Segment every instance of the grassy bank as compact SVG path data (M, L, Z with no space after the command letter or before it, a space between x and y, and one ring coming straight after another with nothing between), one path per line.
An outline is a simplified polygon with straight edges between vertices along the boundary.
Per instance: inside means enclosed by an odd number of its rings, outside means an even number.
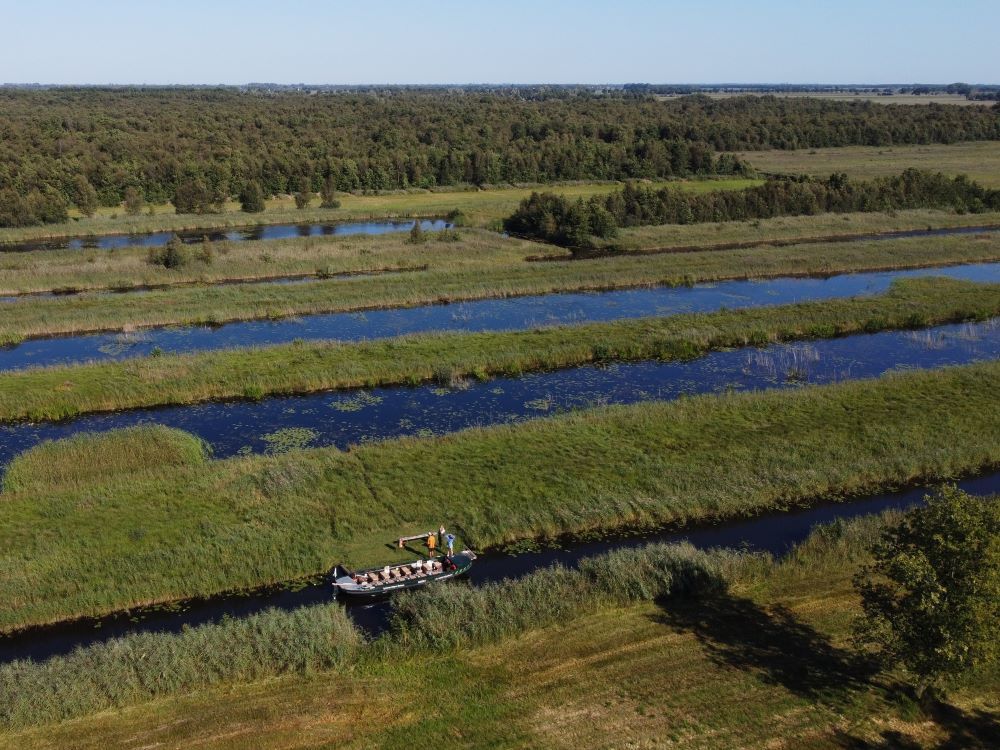
M386 543L393 538L445 522L477 548L562 532L693 522L752 515L822 498L850 496L916 480L947 477L1000 463L1000 427L994 409L1000 364L989 363L788 392L696 397L674 402L597 409L509 426L470 430L439 438L399 440L359 447L349 452L323 449L204 462L200 459L115 473L113 444L95 440L86 481L70 481L70 472L50 470L65 482L4 493L0 511L0 630L291 579L327 569L337 562L353 565L408 558ZM78 445L67 454L66 463L82 461ZM51 464L63 460L54 452L45 454Z
M45 292L123 291L140 288L264 280L280 277L317 277L413 270L428 268L459 270L468 265L520 265L526 252L563 252L525 243L505 240L495 233L473 230L459 230L455 232L427 233L427 242L421 245L410 244L406 233L373 236L313 237L266 241L223 242L186 246L187 262L173 269L150 263L148 248L118 248L110 250L45 250L0 254L0 295Z
M220 214L176 214L171 204L154 206L152 216L147 209L139 216L128 216L121 207L114 208L100 207L93 217L74 216L69 222L33 227L0 229L0 251L3 243L58 237L228 228L262 224L302 223L443 216L454 210L461 211L473 226L485 226L511 213L537 186L511 186L482 189L471 186L464 189L417 190L369 195L342 193L337 196L342 205L336 209L318 209L319 198L314 198L311 208L298 210L291 196L279 196L266 201L265 212L253 214L242 212L238 202L228 201ZM607 193L622 187L620 182L583 182L545 185L545 189L573 198ZM708 180L680 180L669 183L687 190L702 192L715 189L741 189L760 182L747 179L712 179Z
M749 152L739 154L761 172L807 174L825 177L833 173L845 172L850 176L867 179L897 174L908 168L929 169L951 175L964 174L988 187L1000 187L1000 142L985 141L950 144L915 145L899 145L888 147L851 146L847 147Z
M678 359L722 348L948 323L1000 315L1000 287L936 278L899 280L886 295L791 305L558 327L515 332L417 335L359 343L303 343L255 349L240 349L0 373L0 421L60 419L84 413L164 405L187 404L214 399L250 398L333 389L420 383L434 379L447 383L467 376L482 378L603 361L651 358Z
M849 582L885 519L873 518L818 530L785 560L726 569L726 591L660 601L593 601L558 623L543 620L453 652L392 653L394 659L368 661L350 675L340 670L218 687L82 719L0 734L0 746L22 749L129 746L240 748L301 746L392 747L427 734L444 732L464 747L610 748L624 745L699 748L801 746L818 748L871 747L987 747L997 727L1000 675L987 673L969 680L933 715L922 715L906 697L893 674L875 674L854 656L848 644L851 619L859 610ZM442 596L442 605L462 598L457 585ZM414 707L423 694L437 697Z
M0 296L35 292L104 290L119 291L147 287L259 280L285 276L314 277L422 268L457 271L473 267L489 272L521 265L526 256L566 257L566 250L502 238L493 233L463 230L457 233L429 234L427 244L411 245L406 234L373 236L315 237L253 242L219 242L210 245L207 260L202 246L189 246L189 263L172 269L149 263L147 248L121 248L110 250L46 250L2 254L0 261ZM685 247L713 247L721 244L789 241L799 238L832 237L903 230L1000 224L1000 214L959 215L942 211L918 210L886 214L858 214L781 218L759 221L629 228L613 242L624 251Z
M153 325L215 323L238 320L277 318L324 312L351 311L578 290L595 290L742 278L761 278L785 275L818 275L852 271L912 268L1000 259L1000 233L981 237L924 238L704 252L541 263L523 263L523 257L540 246L529 243L503 242L503 253L495 253L488 245L473 251L455 246L456 261L409 273L285 285L263 285L176 288L139 295L85 295L61 298L32 298L4 306L0 326L0 342L16 342L26 337L107 330L124 330Z
M1000 213L960 214L930 209L922 209L884 214L857 213L783 217L754 221L683 225L659 225L621 228L618 236L604 244L626 252L667 252L732 245L738 243L748 246L801 241L834 241L840 237L886 234L892 232L1000 225Z

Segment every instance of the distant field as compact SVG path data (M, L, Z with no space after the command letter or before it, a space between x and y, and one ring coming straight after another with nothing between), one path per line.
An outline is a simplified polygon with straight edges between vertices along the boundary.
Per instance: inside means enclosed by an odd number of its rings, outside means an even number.
M797 173L825 176L835 172L845 172L852 177L864 179L897 174L910 167L943 172L950 175L964 174L988 187L1000 188L1000 142L996 141L966 142L967 143L884 147L852 147L800 150L775 150L756 152L746 152L739 154L758 169L766 172Z
M942 94L922 95L904 94L880 95L873 93L828 92L777 92L765 94L756 94L752 92L707 92L707 96L714 99L732 98L737 96L754 95L768 95L785 98L814 98L832 101L869 101L884 104L924 105L933 103L966 106L973 105L990 106L993 102L973 101L960 94ZM659 98L667 100L676 98L680 95L667 95Z

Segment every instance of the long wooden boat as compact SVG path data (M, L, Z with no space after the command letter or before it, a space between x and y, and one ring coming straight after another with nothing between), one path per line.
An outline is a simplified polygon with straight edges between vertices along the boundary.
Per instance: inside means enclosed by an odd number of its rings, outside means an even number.
M409 563L387 566L355 572L337 570L333 586L346 596L362 598L372 598L400 590L418 588L430 583L449 579L466 573L476 558L475 552L464 550L449 557L441 556Z

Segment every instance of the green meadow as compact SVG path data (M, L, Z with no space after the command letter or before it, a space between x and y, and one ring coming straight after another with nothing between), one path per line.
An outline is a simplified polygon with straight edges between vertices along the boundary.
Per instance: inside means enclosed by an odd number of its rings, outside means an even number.
M842 172L852 177L867 179L898 174L908 168L926 169L952 175L963 174L987 187L1000 187L1000 141L979 141L948 144L896 145L890 146L854 146L790 150L773 150L741 153L741 157L747 159L756 169L770 173L810 174L823 177Z

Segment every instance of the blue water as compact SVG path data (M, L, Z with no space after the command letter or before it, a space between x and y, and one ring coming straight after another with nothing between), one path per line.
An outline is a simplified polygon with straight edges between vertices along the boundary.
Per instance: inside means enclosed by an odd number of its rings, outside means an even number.
M415 222L411 219L352 222L331 222L292 224L277 224L228 229L200 229L133 234L128 235L116 234L55 238L22 242L0 244L0 252L19 252L44 249L111 249L134 246L145 247L165 245L175 234L182 242L191 243L226 241L274 240L307 237L320 237L358 235L377 235L410 231ZM439 219L420 220L421 228L428 232L452 227L449 222Z
M79 432L100 431L143 424L162 424L188 431L206 439L217 457L277 451L291 447L332 446L342 447L401 436L442 434L469 427L506 423L599 405L674 399L683 395L795 387L879 376L893 369L932 368L1000 358L1000 324L999 319L982 323L941 326L916 332L895 331L765 347L714 352L687 362L647 361L583 367L443 386L392 387L267 398L261 401L234 401L88 415L58 423L0 425L0 465L42 440L64 438Z
M0 370L145 356L157 349L167 352L183 352L289 343L298 339L354 341L433 331L488 331L528 329L541 326L743 308L876 294L886 291L894 279L924 276L941 276L979 282L1000 282L1000 262L903 271L843 274L825 278L779 278L755 281L734 281L683 287L660 287L605 292L553 294L361 312L311 315L290 319L237 322L215 327L167 327L146 329L130 334L99 334L33 339L12 347L0 348ZM329 285L333 294L337 281L318 281L309 283Z

